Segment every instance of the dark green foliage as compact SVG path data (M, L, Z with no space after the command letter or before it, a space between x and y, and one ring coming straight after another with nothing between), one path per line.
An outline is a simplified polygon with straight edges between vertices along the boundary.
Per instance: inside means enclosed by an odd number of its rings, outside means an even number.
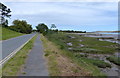
M109 61L114 63L115 64L120 66L120 57L110 56L112 57L108 57L107 60L109 60Z
M51 29L52 29L56 28L55 24L51 24Z
M28 34L32 32L32 27L29 23L28 25L27 22L23 20L22 21L20 20L14 20L13 23L13 25L9 27L10 29L21 33L25 33Z
M0 15L1 19L0 20L1 20L0 24L5 27L9 26L8 25L8 21L9 20L5 19L5 17L10 18L11 16L10 12L12 11L8 8L6 7L8 6L3 5L5 4L0 3L0 10L1 14Z
M47 25L46 25L43 23L39 24L37 25L39 26L36 26L38 32L43 33L41 34L46 35L48 33L48 29Z

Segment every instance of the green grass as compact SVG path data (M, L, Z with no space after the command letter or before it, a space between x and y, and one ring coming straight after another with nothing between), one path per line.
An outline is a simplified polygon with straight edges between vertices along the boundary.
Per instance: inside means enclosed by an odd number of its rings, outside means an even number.
M60 74L58 67L57 60L56 62L56 57L57 57L55 52L57 51L56 45L55 47L52 43L51 43L42 35L41 34L41 38L44 48L44 52L45 52L44 56L46 57L48 61L48 65L49 75L52 76L59 76ZM50 46L49 47L49 45L50 45Z
M91 63L96 66L100 68L107 68L105 67L111 68L111 65L110 64L98 59L90 59L82 57L81 59L85 59L84 60L89 62L90 63Z
M80 66L82 66L82 68L83 68L87 71L91 72L93 76L105 76L105 74L101 73L101 72L98 67L99 65L99 68L101 64L99 63L103 63L103 67L102 65L103 68L105 64L105 67L110 67L108 64L102 61L97 62L98 60L95 60L93 61L89 59L83 58L76 58L75 53L77 52L69 51L68 48L70 46L66 45L66 43L71 42L73 44L72 48L78 48L76 47L80 48L78 46L80 42L79 41L80 38L83 38L77 35L73 35L76 37L73 39L69 38L68 36L69 35L64 33L60 33L58 34L49 34L45 36L49 39L47 40L49 40L56 44L56 45L60 47L58 48L62 50L61 53L75 62ZM94 45L92 44L95 42L91 43L91 41L94 41L94 39L90 38L91 40L90 39L90 43L87 44L84 40L84 44L86 44L87 48L91 48L91 46L93 50L94 49ZM97 44L106 45L107 42L103 43L98 41L95 41L100 43ZM111 46L113 44L108 42ZM81 39L83 40L87 39L86 37L85 39ZM100 50L102 50L101 48ZM95 49L96 51L96 48Z
M81 60L81 59L93 64L94 65L100 68L107 68L105 67L111 68L111 65L110 64L98 59L88 59L87 56L89 55L86 54L84 55L76 53L75 56L76 58Z
M48 39L54 42L59 44L61 47L61 49L68 49L70 46L71 48L71 46L65 45L70 42L73 44L72 46L72 50L71 51L73 50L73 52L81 52L88 53L97 54L95 53L100 54L111 54L116 52L117 50L118 52L117 47L118 49L118 45L119 44L105 41L100 41L96 38L89 37L85 37L77 35L69 34L60 33L58 34L50 34L52 35L49 34L46 36ZM74 39L67 37L69 36L73 36L76 38L72 38ZM81 47L80 47L80 44L85 46ZM82 40L81 42L79 41Z
M20 51L19 50L15 56L14 56L9 60L7 61L9 62L5 62L7 63L3 66L2 71L3 76L17 76L18 72L20 72L20 70L25 63L25 61L28 55L30 50L32 49L33 45L34 42L37 36L37 35L31 39Z
M112 56L111 56L106 59L113 63L120 66L120 57Z
M0 30L3 30L1 31L0 32L0 40L4 40L8 39L19 36L24 35L24 34L17 32L11 30L3 27L0 27Z

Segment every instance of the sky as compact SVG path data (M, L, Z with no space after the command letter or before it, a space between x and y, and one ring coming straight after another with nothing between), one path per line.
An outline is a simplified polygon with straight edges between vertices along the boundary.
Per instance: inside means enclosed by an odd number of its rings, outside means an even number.
M11 18L9 20L9 25L11 25L13 20L18 19L22 20L26 20L29 24L32 24L32 26L35 30L35 26L36 26L40 23L45 23L50 29L51 24L55 24L59 30L71 30L88 31L111 31L118 30L118 2L2 2L12 10L11 14L12 14Z

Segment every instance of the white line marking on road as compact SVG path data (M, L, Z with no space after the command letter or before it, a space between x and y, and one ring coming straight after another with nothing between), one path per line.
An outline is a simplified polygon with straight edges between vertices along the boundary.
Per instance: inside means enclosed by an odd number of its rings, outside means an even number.
M12 57L22 48L35 36L34 34L31 38L18 48L15 50L2 60L0 62L0 69L2 67L5 62L6 62Z

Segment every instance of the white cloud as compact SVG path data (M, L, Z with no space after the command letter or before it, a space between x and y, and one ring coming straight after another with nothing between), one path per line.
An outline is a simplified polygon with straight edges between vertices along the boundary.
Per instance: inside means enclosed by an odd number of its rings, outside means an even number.
M63 29L63 25L65 30L70 28L73 29L77 29L82 28L78 26L85 26L98 27L98 26L102 28L103 26L107 27L108 26L112 26L113 29L117 28L113 26L117 26L117 13L118 6L117 2L18 2L20 3L14 2L5 2L5 6L6 5L11 8L12 12L12 16L10 20L11 21L15 20L16 19L22 19L26 20L31 24L34 26L36 26L38 23L43 22L49 25L53 23L54 23L59 26L57 27ZM75 27L76 26L78 27Z
M118 2L120 0L1 0L1 2Z

